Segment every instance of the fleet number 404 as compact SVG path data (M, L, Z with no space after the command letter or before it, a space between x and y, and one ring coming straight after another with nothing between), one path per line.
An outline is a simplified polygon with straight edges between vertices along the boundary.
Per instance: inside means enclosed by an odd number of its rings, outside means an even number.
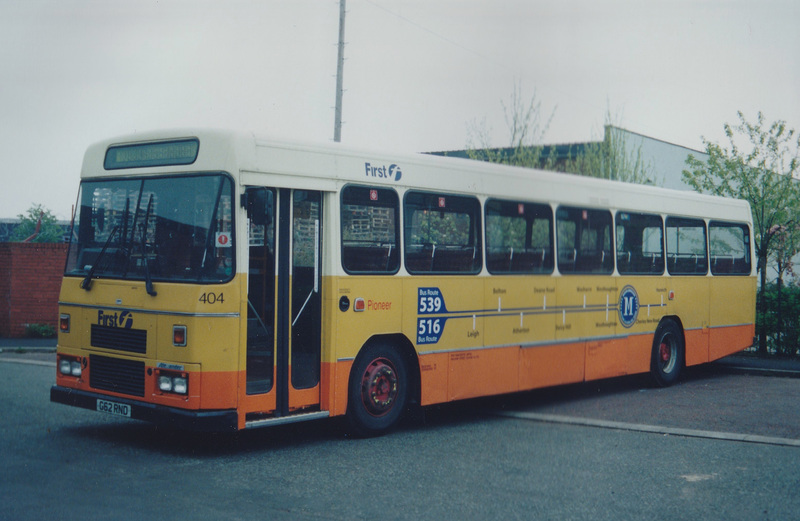
M224 294L222 293L206 292L208 293L203 293L199 299L199 301L208 304L224 303Z

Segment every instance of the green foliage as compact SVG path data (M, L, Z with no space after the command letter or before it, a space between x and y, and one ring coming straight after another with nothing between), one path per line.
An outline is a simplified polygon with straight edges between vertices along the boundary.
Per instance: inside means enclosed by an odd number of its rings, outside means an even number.
M795 285L785 286L776 283L768 285L763 293L766 305L766 310L757 312L757 328L765 332L768 353L789 356L797 356L800 349L800 286Z
M30 242L49 243L62 242L63 238L63 229L58 225L57 220L50 210L45 208L39 204L31 206L25 215L21 214L17 216L20 222L19 226L17 226L11 236L11 242L20 242L25 240L35 234L38 221L41 217L41 223L38 234Z
M521 84L516 83L508 104L501 101L506 125L509 133L509 146L505 148L496 148L492 146L489 131L484 120L480 124L473 122L468 130L469 138L467 148L467 154L471 159L531 168L542 168L542 155L543 149L540 145L555 114L555 107L545 121L542 106L535 92L529 102L523 98Z
M26 336L30 337L39 338L51 338L56 336L56 330L54 326L47 324L40 324L37 323L33 324L26 324Z
M425 210L415 212L412 219L412 226L411 243L416 244L434 244L439 245L462 246L469 244L470 230L470 220L469 215L461 213L429 211Z
M800 184L794 179L800 172L800 136L792 129L787 128L786 122L779 120L766 127L763 114L759 112L756 123L749 123L743 114L738 112L740 123L735 126L725 123L724 128L730 144L730 149L704 139L709 159L705 162L690 155L687 161L687 168L683 172L684 181L698 191L715 195L744 199L750 203L753 216L756 253L759 259L759 270L763 270L768 259L778 246L778 232L788 225L800 223ZM739 147L740 140L745 142L745 148Z
M768 263L771 259L778 267L778 282L780 286L784 272L791 270L791 259L800 249L800 229L800 184L796 178L800 172L800 135L788 127L785 121L779 120L767 125L763 114L759 112L755 123L749 122L742 112L738 112L739 123L735 125L725 124L724 129L731 148L726 148L704 139L708 160L704 162L690 155L683 173L684 181L698 191L715 195L744 199L750 203L753 219L755 247L762 288L759 301L759 312L765 316L769 313L766 276ZM768 321L763 318L759 324L759 351L764 355L768 350Z
M607 112L606 119L605 132L603 141L586 144L582 153L573 155L566 163L563 170L570 173L632 183L655 185L657 183L652 163L643 159L641 146L631 147L625 133L618 128L611 124L611 116Z

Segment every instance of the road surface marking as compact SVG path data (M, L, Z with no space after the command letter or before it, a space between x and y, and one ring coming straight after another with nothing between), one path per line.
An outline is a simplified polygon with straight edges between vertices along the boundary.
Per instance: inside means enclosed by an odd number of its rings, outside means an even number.
M800 447L800 440L795 439L763 436L759 435L732 433L668 427L602 420L528 412L499 411L491 413L497 416L541 422L593 427L620 430L700 438L783 446Z

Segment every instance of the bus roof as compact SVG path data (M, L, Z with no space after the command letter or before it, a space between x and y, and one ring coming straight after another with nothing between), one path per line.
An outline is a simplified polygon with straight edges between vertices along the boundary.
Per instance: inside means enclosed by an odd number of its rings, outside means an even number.
M202 129L178 129L140 133L103 140L89 147L84 158L81 178L151 175L214 171L225 171L233 175L239 184L335 191L350 183L395 187L400 191L411 189L468 194L498 198L667 214L693 216L751 222L751 213L746 201L649 186L541 170L516 167L466 159L417 154L371 151L353 148L337 143L318 144L280 139L258 137L251 133ZM191 163L148 166L128 166L115 169L105 169L109 148L193 140L199 142L196 157Z

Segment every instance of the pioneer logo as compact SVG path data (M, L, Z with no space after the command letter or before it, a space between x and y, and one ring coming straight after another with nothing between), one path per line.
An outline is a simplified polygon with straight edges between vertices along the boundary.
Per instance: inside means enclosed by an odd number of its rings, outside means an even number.
M387 167L387 165L375 166L368 162L365 162L365 171L367 177L371 177L387 179L392 179L395 181L399 181L402 176L401 168L396 164L392 164Z

